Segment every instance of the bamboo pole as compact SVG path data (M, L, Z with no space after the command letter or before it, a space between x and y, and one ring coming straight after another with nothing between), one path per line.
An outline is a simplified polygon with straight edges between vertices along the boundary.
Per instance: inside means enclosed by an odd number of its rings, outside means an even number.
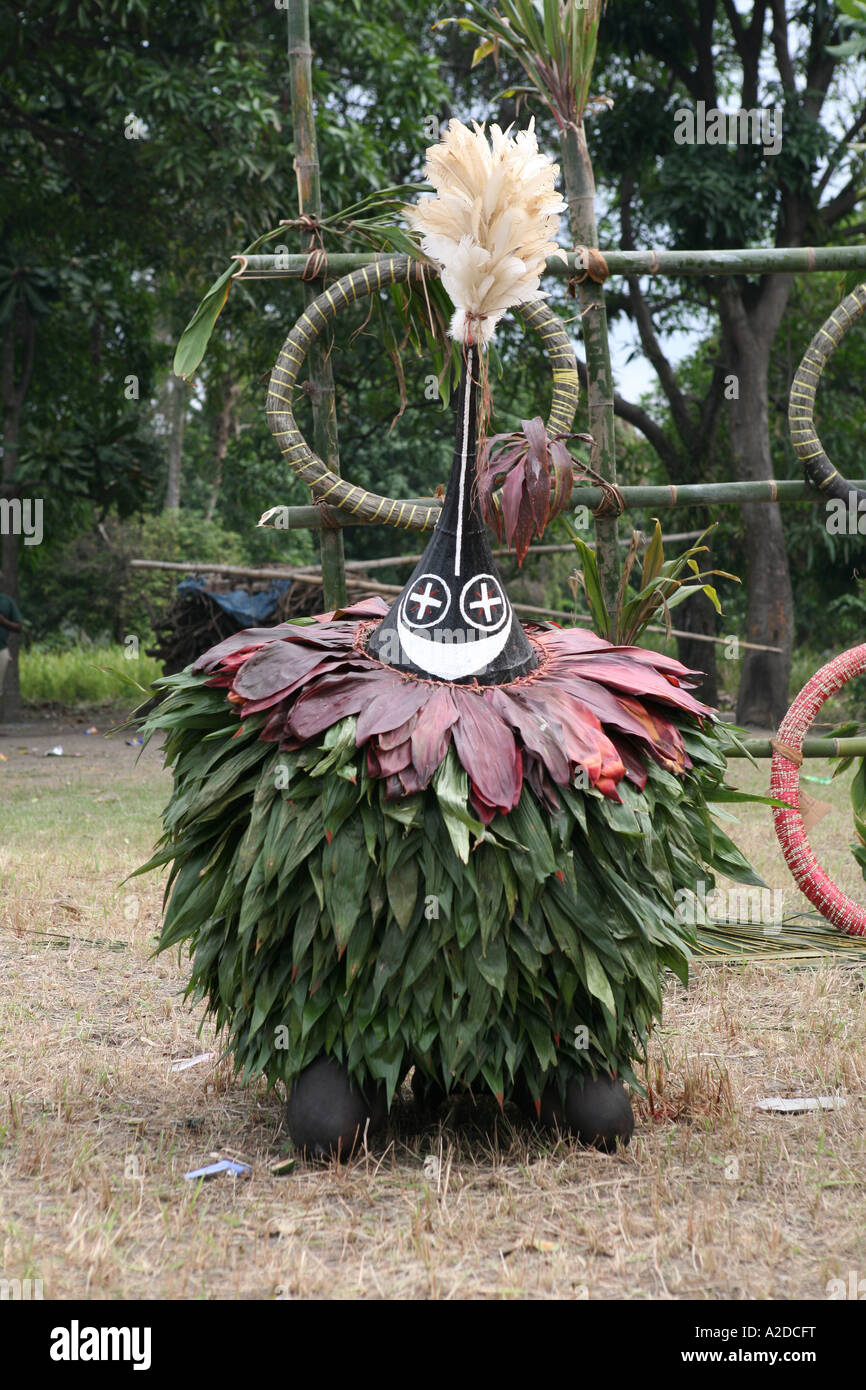
M624 486L620 490L627 508L668 508L687 505L691 506L728 504L737 505L746 502L808 502L819 503L824 500L806 480L755 480L742 482L727 482L714 484L644 485ZM591 510L601 502L602 490L596 486L576 487L572 494L571 503L574 507L585 506ZM863 481L850 482L851 487L864 487Z
M322 577L320 572L307 569L255 567L208 562L173 562L148 559L130 559L129 564L130 568L145 570L180 572L188 574L215 574L238 578L267 579L273 580L292 579L321 582Z
M321 566L313 565L275 568L224 564L216 562L173 562L148 559L130 559L130 568L183 572L208 573L257 579L273 579L294 578L321 581ZM346 573L353 570L366 574L372 571L416 563L423 557L423 552L390 556L366 560L345 560ZM541 554L574 553L573 544L534 545L530 550L528 558ZM688 540L700 537L701 531L668 534L662 538L664 542ZM503 547L492 550L492 554L497 557L513 556L513 552ZM626 546L631 543L627 538L620 538L620 544ZM648 544L650 537L643 538Z
M424 550L418 550L415 555L386 555L376 560L346 560L346 570L363 570L366 575L372 570L386 570L391 569L392 564L415 564L424 559ZM561 545L532 545L526 559L531 560L538 555L574 555L574 547L569 541ZM668 545L672 541L695 541L704 533L700 531L675 531L662 537L663 545ZM514 559L514 552L504 545L490 551L491 555L499 560ZM631 545L631 538L622 536L619 543L624 548ZM302 574L317 568L315 566L304 566L297 573ZM641 545L648 545L652 538L646 534ZM594 548L595 542L591 541L588 549Z
M837 738L815 736L804 739L800 750L804 758L866 757L866 737L860 736ZM774 751L771 739L747 739L743 741L743 751L732 749L727 752L728 759L745 757L750 754L757 758L769 758L773 756Z
M289 579L315 582L321 579L321 575L308 569L300 570L259 568L255 569L209 562L203 563L189 563L134 559L129 562L133 568L191 573L216 573L230 576L263 579ZM367 575L350 571L344 576L347 589L364 590L382 595L398 596L403 591L399 585L383 584L372 579ZM562 620L574 625L589 625L591 621L588 617L541 606L517 602L512 605L516 612ZM688 633L672 627L670 635L687 637L716 644L726 644L731 638ZM765 651L777 651L777 648L741 641L739 647ZM646 630L659 633L666 633L662 626L650 626Z
M416 563L423 558L423 552L417 552L412 554L388 556L369 560L346 560L347 571L354 568L365 572ZM532 545L526 559L549 554L575 554L575 549L572 543ZM665 534L662 538L663 544L698 539L703 531L695 530L686 532ZM514 552L506 547L493 548L491 552L495 558L514 558ZM621 537L619 541L620 546L625 548L631 545L631 538ZM314 570L316 566L305 566L297 570L299 574ZM648 545L651 539L650 535L643 535L642 545ZM594 543L590 542L588 547L593 548Z
M610 275L676 276L704 276L779 273L810 273L866 270L866 245L814 248L749 248L722 250L679 251L657 250L622 251L611 249L602 250ZM252 254L244 258L243 268L234 276L235 280L299 278L308 262L305 255ZM328 273L341 275L389 258L383 255L339 252L328 256ZM578 259L573 252L567 254L567 264L558 257L548 261L545 273L560 278L583 272ZM436 275L435 267L430 267L430 273Z
M591 626L592 620L589 616L532 604L513 602L511 606L515 612L531 616L547 617L576 626ZM372 583L368 576L350 574L346 575L349 589L364 589L385 596L390 595L397 596L404 591L399 585ZM729 636L720 637L683 631L672 627L669 636L684 637L717 645L727 645L731 640ZM772 652L778 652L778 647L740 641L738 648ZM668 630L658 625L649 625L643 630L666 635Z
M593 438L591 462L596 472L613 485L617 483L614 398L605 298L603 285L584 273L577 283L588 380L588 429ZM572 237L576 246L595 248L598 244L595 204L595 183L583 122L580 118L563 128L561 145L566 200L568 205ZM617 517L605 516L595 518L596 554L599 580L612 626L616 619L618 586L621 567L617 536ZM613 639L613 630L606 635Z
M322 206L312 86L312 50L310 44L308 0L288 0L288 51L291 73L291 97L299 212L317 219L321 216ZM308 353L310 394L313 414L313 448L335 474L340 474L339 448L335 388L327 345L316 336ZM346 602L343 538L340 529L322 526L320 540L323 583L326 607L337 608ZM305 301L308 306L321 291L323 281L305 281Z
M778 501L791 503L820 502L820 498L808 483L796 480L714 483L710 484L626 486L619 488L628 509L652 508L663 509L681 506L737 505L746 501L767 503ZM281 514L281 529L315 529L321 525L321 513L316 506L295 506L286 508ZM591 512L602 500L602 490L596 486L576 487L571 500L573 507L586 506ZM334 519L340 527L374 524L351 514L336 512ZM439 499L404 499L405 505L430 505ZM866 479L850 480L850 486L866 489Z

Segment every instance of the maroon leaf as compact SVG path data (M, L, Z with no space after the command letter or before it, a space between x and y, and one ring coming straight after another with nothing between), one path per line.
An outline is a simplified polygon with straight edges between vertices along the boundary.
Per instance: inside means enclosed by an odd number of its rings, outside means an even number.
M550 456L553 469L554 485L554 495L550 505L551 516L559 515L568 503L573 489L574 475L574 467L572 457L562 440L552 440L550 444Z
M407 681L391 668L383 667L383 671L387 672L387 681L371 699L359 716L356 732L356 743L359 747L370 737L390 731L400 726L430 700L431 688L426 682L415 680Z
M194 671L211 671L225 662L226 658L247 651L252 651L276 640L297 628L285 622L275 627L247 629L234 634L218 643L197 658L193 666Z
M382 678L382 667L371 665L370 672L355 672L348 675L338 674L324 677L299 697L291 711L286 726L287 732L305 741L313 738L348 715L357 714L369 700L372 691Z
M405 794L405 790L401 775L397 774L393 774L385 780L385 800L392 800L401 799Z
M479 793L475 787L471 785L469 796L470 802L482 824L487 825L492 821L500 809L497 805L487 802Z
M627 646L619 646L611 645L609 649L611 653L623 654L640 663L653 666L658 670L672 678L676 684L681 682L700 684L703 673L689 669L677 660L659 653L631 645Z
M519 799L522 780L522 759L512 732L498 714L486 703L480 692L454 687L453 692L460 716L452 731L457 754L472 783L473 789L485 804L505 812L512 810Z
M383 733L377 736L376 741L377 747L384 751L394 748L410 738L419 718L419 712L416 711L409 719L395 729Z
M523 763L525 779L540 802L552 815L561 809L561 804L556 792L554 784L550 779L544 764L538 759L530 754L524 753Z
M323 648L333 648L348 651L353 648L358 632L358 624L350 621L334 621L326 625L310 625L299 628L287 640L302 645Z
M244 702L242 713L243 717L271 707L277 702L281 703L287 700L300 689L311 685L323 675L337 673L348 673L354 671L362 672L368 669L367 665L355 660L338 657L321 659L318 665L307 673L299 677L288 686L269 697L264 697L260 700Z
M286 690L293 684L309 677L322 662L325 655L320 647L312 647L292 642L278 641L255 652L245 663L236 675L233 685L233 691L247 701L258 701Z
M502 519L500 510L495 504L493 498L493 490L496 470L491 466L485 466L485 455L481 456L477 473L478 499L483 518L486 523L495 533L498 540L502 540Z
M389 611L389 605L378 595L371 595L335 611L335 616L339 619L346 617L351 617L356 620L360 620L368 618L384 618Z
M523 431L528 443L524 473L524 486L538 537L542 535L549 519L550 509L550 491L551 481L548 466L548 437L541 417L521 422Z
M564 750L564 737L562 729L556 721L539 714L514 698L507 687L493 687L487 691L486 698L492 706L511 727L517 730L526 749L540 758L553 780L563 785L570 781L569 761Z
M389 777L398 773L410 765L411 761L411 746L408 739L394 749L382 750L380 746L371 742L367 747L367 765L370 775L377 777Z
M624 769L615 748L596 717L588 707L551 683L526 683L520 692L511 697L525 703L539 719L556 720L563 730L563 746L570 761L585 768L593 786L603 777L618 777L623 775Z
M610 799L621 803L621 799L618 792L617 785L617 780L611 777L602 777L594 784L601 793Z
M520 469L516 466L507 476L500 495L506 544L515 551L519 564L521 564L530 544L532 533L532 518L530 509L524 505L524 479Z
M501 540L504 532L506 542L516 553L521 565L534 533L542 536L552 516L562 509L571 495L574 471L572 458L561 438L550 439L543 420L539 416L521 421L521 431L497 436L489 440L479 459L479 497L484 518ZM494 490L501 480L502 486L498 494ZM554 488L553 506L551 500L551 484Z
M525 489L530 510L535 526L536 534L541 538L549 520L550 506L550 476L538 459L531 456L528 460L525 478Z
M700 717L706 714L706 708L682 687L674 687L665 678L650 667L633 661L626 657L597 654L575 663L575 673L587 679L601 683L629 695L650 696Z
M389 610L389 606L379 595L372 595L344 608L336 609L322 614L314 615L315 622L319 624L330 624L335 620L341 620L348 615L356 622L371 618L383 618Z
M612 740L621 758L626 770L626 777L642 791L647 781L648 773L646 767L628 736L614 736Z
M643 740L652 756L670 770L679 773L691 766L691 761L685 751L680 730L658 710L646 703L621 697L622 701L644 727Z
M285 727L287 716L286 710L281 707L274 711L266 721L260 735L261 739L265 741L277 741L282 737Z
M435 687L411 735L412 759L422 785L426 786L446 755L451 738L451 730L458 717L458 710L449 686L441 685Z
M399 771L396 775L402 788L402 795L410 796L422 791L427 784L421 778L416 767L410 762L407 766Z
M550 673L549 681L575 699L583 702L604 725L610 725L626 734L642 739L653 736L642 718L644 707L638 701L635 709L625 695L616 694L600 684L574 675L557 671Z
M535 635L546 655L582 655L587 652L608 651L612 648L607 641L587 628L557 628L544 626L540 628Z

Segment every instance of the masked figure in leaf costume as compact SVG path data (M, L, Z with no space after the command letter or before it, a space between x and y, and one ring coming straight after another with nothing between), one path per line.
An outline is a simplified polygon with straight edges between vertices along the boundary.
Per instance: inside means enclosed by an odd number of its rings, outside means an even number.
M724 735L691 692L698 678L673 659L636 647L617 647L585 630L518 623L496 568L481 518L475 465L478 401L487 345L502 314L512 306L541 333L553 361L554 401L542 443L550 445L558 506L568 499L559 468L577 397L576 363L567 336L537 291L562 206L553 186L557 169L538 153L533 132L470 131L453 121L446 141L428 151L428 175L437 191L410 214L456 308L451 332L463 348L453 467L441 514L423 558L391 608L376 598L315 619L235 634L165 683L170 693L145 727L163 733L176 782L155 864L173 863L161 948L187 942L193 964L189 992L206 1003L245 1078L259 1073L288 1087L288 1126L295 1143L311 1154L348 1153L364 1131L380 1122L411 1065L419 1097L468 1086L517 1102L531 1117L606 1148L629 1139L634 1123L626 1089L659 1009L665 967L686 978L691 933L676 906L715 867L750 881L748 866L705 810L725 771ZM421 274L418 262L394 257L337 281L307 310L286 341L271 380L268 411L278 445L318 499L372 519L417 526L425 509L376 497L329 473L298 432L291 402L307 347L326 322L360 295ZM522 506L519 470L506 478L500 504L506 520ZM535 451L525 470L547 510L551 484Z

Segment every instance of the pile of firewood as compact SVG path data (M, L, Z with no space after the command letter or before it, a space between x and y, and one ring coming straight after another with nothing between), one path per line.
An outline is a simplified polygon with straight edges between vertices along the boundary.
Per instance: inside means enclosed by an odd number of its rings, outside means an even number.
M183 670L207 649L242 628L243 624L222 609L210 592L200 591L175 596L166 612L154 624L156 642L146 653L160 661L165 675L171 675ZM274 614L259 626L270 627L294 618L322 612L324 608L323 591L320 582L295 579L281 599ZM231 582L209 577L209 588L218 593L236 587ZM267 586L253 585L251 591Z

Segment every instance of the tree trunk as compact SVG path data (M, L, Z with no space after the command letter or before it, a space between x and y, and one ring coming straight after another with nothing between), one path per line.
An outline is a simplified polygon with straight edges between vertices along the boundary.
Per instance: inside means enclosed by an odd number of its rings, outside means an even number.
M230 438L238 435L238 423L236 415L236 406L239 394L238 382L222 380L219 384L222 394L222 401L215 420L213 453L214 457L214 468L211 489L206 511L206 521L212 521L218 501L222 480L224 462Z
M787 711L793 637L793 601L781 512L778 505L745 504L741 509L744 523L748 589L747 640L781 647L781 653L747 650L744 658L737 709L737 723L764 728L776 728Z
M19 717L21 709L20 684L18 660L20 636L15 633L9 633L8 643L11 659L6 673L0 711L0 717L5 722L11 722ZM4 413L3 450L3 497L11 500L15 495L14 486L9 482L17 464L19 410L7 408ZM20 537L10 529L2 534L2 573L0 577L0 589L19 604L19 581L18 570Z
M775 729L787 711L793 637L793 598L780 508L778 503L765 504L747 503L740 508L745 530L746 580L748 587L748 611L746 637L748 641L780 647L780 653L747 650L744 657L737 709L737 723ZM774 332L766 322L758 333L753 318L760 320L760 309L747 317L739 292L731 284L719 298L729 367L737 379L738 398L728 401L730 442L738 480L772 479L769 422L768 367Z
M680 661L690 669L702 672L704 678L694 692L696 697L710 706L718 707L718 679L715 644L680 636L677 640L677 654ZM675 612L675 624L686 631L714 637L717 632L716 611L706 594L699 593L686 600ZM711 566L706 555L699 558L702 569Z
M588 382L588 423L594 442L590 464L613 485L617 482L614 401L604 286L585 276L578 285ZM595 181L582 121L577 127L571 125L562 135L562 161L571 232L575 246L598 247L595 205ZM617 521L615 517L602 517L595 520L596 556L602 591L613 623L620 568Z
M18 302L4 336L0 388L3 411L3 460L1 497L9 502L17 498L18 488L14 480L18 465L21 415L32 372L35 332L35 323L25 303ZM6 527L2 536L0 588L19 605L19 550L20 538L11 525ZM6 722L16 719L21 711L20 684L18 657L20 638L19 634L9 633L10 662L6 674L0 714ZM16 363L16 348L21 343L20 363Z
M166 384L166 422L169 430L168 451L168 473L165 506L165 510L179 510L180 504L183 445L186 417L187 391L186 384L172 374Z

